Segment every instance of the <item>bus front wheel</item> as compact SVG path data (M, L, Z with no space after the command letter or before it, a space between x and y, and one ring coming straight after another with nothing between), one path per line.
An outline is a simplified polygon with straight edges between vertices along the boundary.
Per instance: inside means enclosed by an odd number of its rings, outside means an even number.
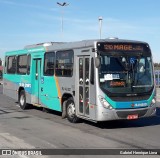
M70 122L75 123L79 121L79 119L76 115L75 103L74 102L73 98L70 98L68 99L66 105L67 103L67 118Z
M21 109L25 110L27 106L26 99L25 91L23 90L20 91L19 100L19 105Z

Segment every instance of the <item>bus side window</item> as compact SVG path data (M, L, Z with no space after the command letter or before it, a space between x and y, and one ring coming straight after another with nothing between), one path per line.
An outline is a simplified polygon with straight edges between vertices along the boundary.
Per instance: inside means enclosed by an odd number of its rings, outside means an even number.
M66 51L58 51L56 54L56 76L65 77L71 77L73 74L73 66L74 56L74 52L72 50L68 50Z
M27 64L27 73L29 76L30 72L30 68L31 60L31 55L28 55L28 57L27 61L28 59Z
M47 76L53 76L54 74L54 69L55 57L55 53L53 52L49 52L51 53L45 53L44 62L44 75Z
M28 63L27 58L29 56L25 55L19 55L17 61L17 73L19 74L23 74L23 75L27 73L27 61Z
M16 56L10 56L8 57L7 68L7 73L11 74L15 74L16 72Z

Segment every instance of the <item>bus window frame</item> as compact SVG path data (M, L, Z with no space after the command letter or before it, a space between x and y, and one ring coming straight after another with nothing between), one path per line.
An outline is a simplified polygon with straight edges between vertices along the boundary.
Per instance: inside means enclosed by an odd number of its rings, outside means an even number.
M31 67L31 54L27 54L27 73L25 74L30 75ZM30 61L30 65L29 63ZM29 69L28 70L28 68L29 68Z
M55 65L56 61L55 58L56 60L56 55L55 51L50 52L45 52L44 56L43 69L43 75L46 76L54 76L55 74ZM52 75L45 73L45 67L46 63L45 62L46 56L47 54L51 54L52 53L54 54L54 64L53 71L53 75Z
M71 77L69 78L73 77L73 73L74 63L74 50L72 49L68 50L61 50L56 52L55 60L56 58L55 63L55 75L58 77ZM73 60L72 67L71 75L57 75L57 63L58 65L57 60L57 54L60 53L65 53L63 52L68 52L72 53Z
M6 73L9 74L16 74L17 72L17 55L10 55L12 56L8 56L7 59L7 65L6 69L7 69ZM9 64L8 66L9 62L9 58L11 57L15 57L16 61L15 66L15 72L14 73L10 72L8 72L9 69L8 68Z
M17 65L17 75L26 75L27 74L28 62L28 55L26 54L21 54L17 56L17 61L16 59ZM22 73L18 71L19 67L18 69L18 61L21 56L26 56L27 58L26 71L25 73Z

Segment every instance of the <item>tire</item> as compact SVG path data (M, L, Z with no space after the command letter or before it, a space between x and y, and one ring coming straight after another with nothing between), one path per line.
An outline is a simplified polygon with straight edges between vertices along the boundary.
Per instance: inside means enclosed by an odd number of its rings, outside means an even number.
M22 110L28 109L27 108L26 97L25 92L26 91L22 90L20 91L19 100L19 105Z
M66 105L67 103L67 119L72 123L76 123L80 120L79 119L76 115L75 103L74 102L73 98L70 98L68 99Z
M67 105L67 101L66 99L63 103L62 112L62 119L66 118L67 116L67 111L66 113L67 108L66 110Z

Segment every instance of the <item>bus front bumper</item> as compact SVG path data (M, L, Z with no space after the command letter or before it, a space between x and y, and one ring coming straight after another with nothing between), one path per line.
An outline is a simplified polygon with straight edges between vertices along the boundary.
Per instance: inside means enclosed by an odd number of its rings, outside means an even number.
M131 109L114 109L110 110L103 107L100 107L96 110L98 111L97 113L96 120L99 121L115 120L126 119L135 119L134 115L135 116L139 116L136 118L140 118L154 116L156 113L156 105L153 105L155 106L145 108Z

